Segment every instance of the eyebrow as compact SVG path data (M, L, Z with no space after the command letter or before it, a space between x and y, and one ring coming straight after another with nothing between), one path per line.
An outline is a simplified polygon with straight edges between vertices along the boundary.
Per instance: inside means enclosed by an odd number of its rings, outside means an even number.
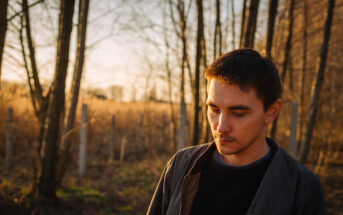
M232 110L248 110L252 109L248 106L244 105L233 105L235 106L231 106L227 109ZM216 107L218 106L216 105L212 102L207 102L205 103L209 106Z

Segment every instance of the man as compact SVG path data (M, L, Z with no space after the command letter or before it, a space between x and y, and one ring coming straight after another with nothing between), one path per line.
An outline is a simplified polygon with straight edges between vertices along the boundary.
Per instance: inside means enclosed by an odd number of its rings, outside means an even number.
M257 52L251 49L239 49L225 54L214 61L206 71L208 98L207 97L208 117L214 139L213 143L205 144L186 148L176 153L166 166L159 182L147 213L151 215L174 215L178 214L187 215L211 214L250 215L289 215L324 214L324 208L322 192L318 179L308 170L279 147L270 139L266 137L267 126L272 123L279 113L282 105L280 98L281 84L277 69L268 58L264 58Z

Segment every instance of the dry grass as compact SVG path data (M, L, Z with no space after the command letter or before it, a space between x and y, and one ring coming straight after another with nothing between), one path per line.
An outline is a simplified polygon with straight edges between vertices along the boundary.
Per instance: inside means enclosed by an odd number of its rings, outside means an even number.
M70 162L69 169L63 181L63 188L58 190L58 195L62 200L61 207L73 208L69 214L144 214L146 210L163 167L172 153L172 139L173 135L171 126L170 111L168 104L154 103L121 103L108 100L90 99L81 99L77 110L81 110L81 103L88 104L88 124L87 169L85 177L81 178L77 176L77 157L79 137L80 111L77 112L75 127L72 133L74 140L71 150L74 155ZM26 206L20 204L29 191L33 176L33 162L36 152L38 130L37 121L33 111L30 98L25 91L18 87L9 86L0 92L0 142L5 142L6 116L7 107L13 107L13 130L14 160L13 167L9 173L0 175L0 200L7 208L8 214L23 213ZM327 204L327 214L337 214L342 211L343 193L343 162L341 149L342 143L342 136L338 126L328 131L329 122L319 123L312 144L310 158L307 166L313 171L317 165L317 173L321 179L325 192L325 197ZM288 131L289 121L288 117L280 117L279 134L277 141L281 146L287 149L289 132ZM115 125L114 158L109 158L109 141L112 115L115 115ZM120 145L124 137L127 141L125 163L119 164ZM321 152L326 156L318 166L318 159ZM282 115L287 116L289 112L286 104ZM0 152L3 156L5 152L5 143L0 148ZM0 159L0 171L3 172L4 160ZM4 210L0 203L0 211Z

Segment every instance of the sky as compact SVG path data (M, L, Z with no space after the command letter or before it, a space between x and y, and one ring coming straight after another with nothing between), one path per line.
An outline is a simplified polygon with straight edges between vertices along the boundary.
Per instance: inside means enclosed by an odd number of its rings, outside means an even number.
M164 19L163 12L166 4L161 4L162 0L104 0L100 1L90 0L88 23L85 61L81 87L85 89L98 88L106 88L113 85L123 86L124 96L127 101L135 94L136 98L141 98L143 93L153 87L160 89L156 92L162 98L166 91L166 83L163 79L164 73L165 55L163 36L163 29L167 29L169 41L172 45L172 49L177 49L181 44L176 40L176 35L170 22L169 14ZM57 0L46 0L45 2L37 5L30 9L32 33L36 49L36 59L42 82L51 83L55 67L57 27L58 23L59 4ZM12 20L8 28L2 73L2 79L12 81L23 82L27 81L26 73L22 65L18 35L18 28L21 22L18 17ZM76 31L78 2L76 0L74 18L74 26L71 37L70 57L67 81L67 90L70 85L74 64L76 44ZM204 1L205 21L205 39L211 40L212 22L214 23L214 0ZM188 22L190 39L189 46L190 51L194 50L195 32L196 25L195 14L195 3L192 1ZM178 54L170 50L170 59L174 70L174 92L178 89L179 68L177 64ZM240 20L241 0L235 0L236 30L236 36L239 32ZM230 8L226 1L222 1L222 19L227 19L226 15ZM21 10L19 4L12 1L9 15ZM229 33L226 43L230 44L231 37ZM30 0L30 5L38 0ZM165 8L165 13L169 13L169 8ZM222 20L224 29L226 20ZM191 55L191 59L195 58Z

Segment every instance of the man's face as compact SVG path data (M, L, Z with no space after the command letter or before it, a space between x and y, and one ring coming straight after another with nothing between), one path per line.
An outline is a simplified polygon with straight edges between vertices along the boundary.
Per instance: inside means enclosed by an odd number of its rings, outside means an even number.
M213 78L212 78L209 84L207 104L208 106L208 117L215 142L219 153L223 156L241 156L245 158L254 157L260 151L261 147L266 147L265 140L265 135L267 124L270 123L267 119L267 114L264 110L263 102L256 95L256 91L252 89L246 92L242 91L237 85Z

